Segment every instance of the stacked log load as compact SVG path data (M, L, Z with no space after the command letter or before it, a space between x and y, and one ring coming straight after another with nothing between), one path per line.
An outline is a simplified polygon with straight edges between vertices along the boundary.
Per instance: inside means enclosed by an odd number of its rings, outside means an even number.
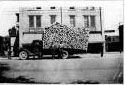
M43 48L45 49L49 49L52 45L56 45L57 47L61 44L63 44L63 47L60 48L76 49L88 50L87 49L88 45L89 31L88 29L83 27L81 28L69 27L65 25L61 25L60 23L56 22L56 23L50 26L51 27L46 27L44 32L43 41Z

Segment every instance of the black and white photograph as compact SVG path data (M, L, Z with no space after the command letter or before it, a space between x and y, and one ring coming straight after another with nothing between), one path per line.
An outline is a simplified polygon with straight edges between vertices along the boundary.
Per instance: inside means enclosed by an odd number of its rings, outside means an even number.
M9 0L7 1L0 1L0 84L119 84L123 84L123 75L124 47L123 43L124 37L124 29L123 31L124 24L123 20L124 16L123 5L123 0L94 0L78 0L80 1L74 0L68 0L70 1L62 0L46 0L41 1L39 0L21 0L17 1L13 0Z

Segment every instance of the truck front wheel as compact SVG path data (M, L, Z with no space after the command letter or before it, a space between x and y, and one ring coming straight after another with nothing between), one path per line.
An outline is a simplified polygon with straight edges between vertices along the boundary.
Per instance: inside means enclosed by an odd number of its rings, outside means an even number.
M68 58L69 54L68 55L68 51L64 50L62 50L62 59L64 59Z
M28 57L28 53L26 51L22 50L21 52L20 50L19 57L21 60L26 60Z

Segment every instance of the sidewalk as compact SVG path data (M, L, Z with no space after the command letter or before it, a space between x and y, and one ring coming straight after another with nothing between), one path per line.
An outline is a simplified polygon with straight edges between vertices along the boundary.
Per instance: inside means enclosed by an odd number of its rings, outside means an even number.
M101 53L87 53L85 54L76 54L73 56L79 56L83 58L101 58ZM117 52L106 52L103 54L103 58L108 58L121 56L122 58L124 54L125 53L121 52L123 53Z

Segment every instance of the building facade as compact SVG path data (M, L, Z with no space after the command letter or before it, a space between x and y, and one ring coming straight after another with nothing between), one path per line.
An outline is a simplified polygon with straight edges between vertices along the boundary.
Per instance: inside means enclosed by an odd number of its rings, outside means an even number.
M36 7L32 8L20 8L20 11L17 19L20 19L16 21L19 22L19 32L20 46L25 43L30 43L35 39L42 39L42 34L44 30L44 28L50 26L56 22L58 22L63 25L67 25L69 27L76 28L85 27L89 29L90 31L89 44L100 44L100 45L104 44L104 36L103 17L103 10L102 8L92 7L47 7L43 8L39 7Z
M123 50L123 38L124 40L123 35L123 25L119 25L117 29L115 30L105 30L105 45L106 51L118 51L122 52Z
M106 36L105 39L106 43L105 41L106 46L105 44L106 47L106 50L107 52L120 51L120 45L119 36Z

